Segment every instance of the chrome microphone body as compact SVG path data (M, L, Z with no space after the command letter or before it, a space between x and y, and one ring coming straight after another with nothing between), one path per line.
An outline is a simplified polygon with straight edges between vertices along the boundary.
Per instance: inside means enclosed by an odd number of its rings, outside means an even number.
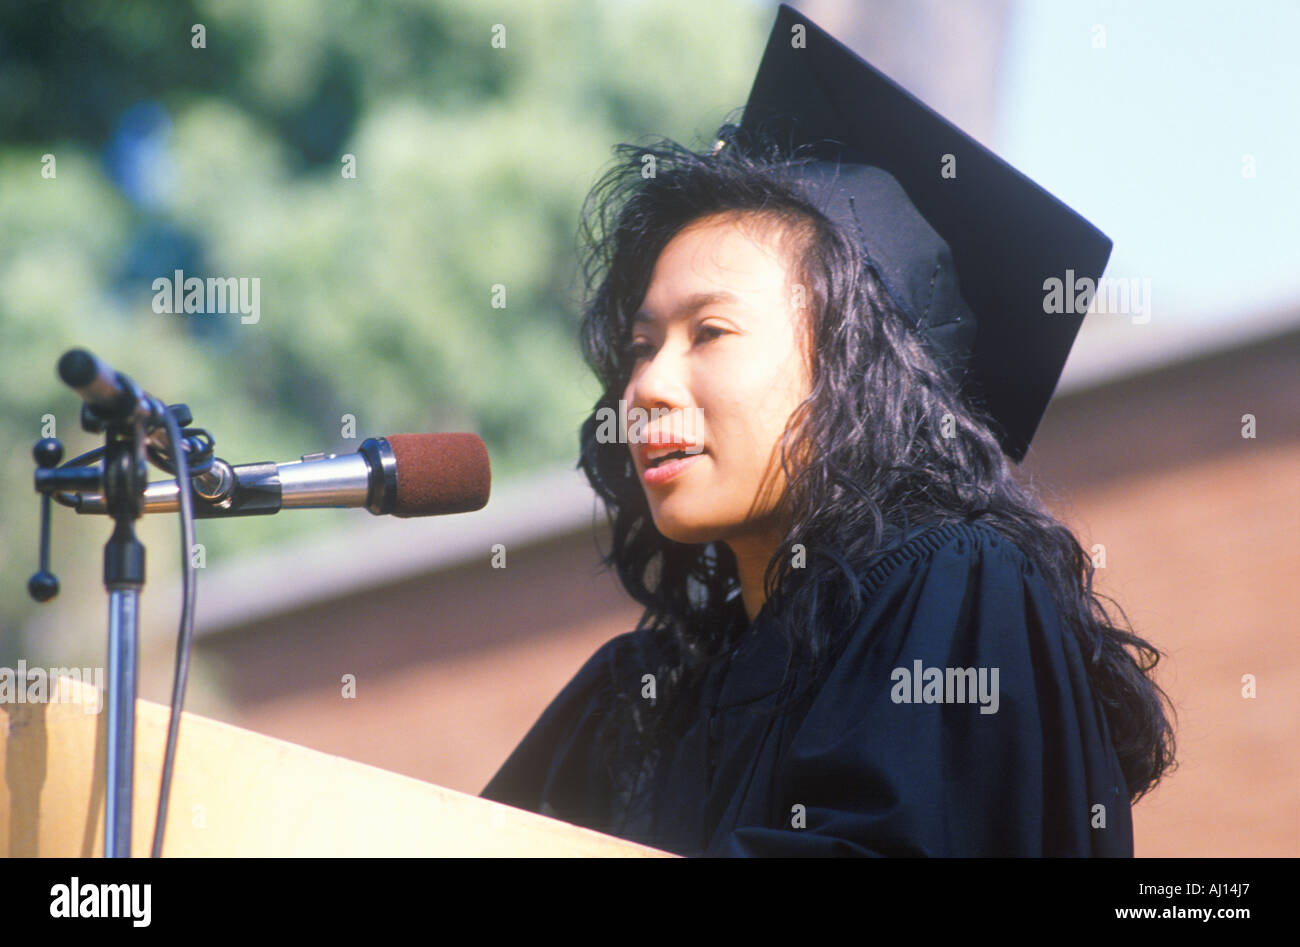
M470 434L433 434L368 438L354 454L304 454L300 460L281 464L270 462L236 465L215 458L210 470L192 480L195 518L213 518L272 514L282 509L340 508L365 508L373 514L406 517L462 512L479 509L487 503L490 475L486 450L478 436ZM145 489L141 508L144 513L176 512L179 507L179 490L176 480L151 482ZM103 494L77 494L74 507L81 513L106 513Z

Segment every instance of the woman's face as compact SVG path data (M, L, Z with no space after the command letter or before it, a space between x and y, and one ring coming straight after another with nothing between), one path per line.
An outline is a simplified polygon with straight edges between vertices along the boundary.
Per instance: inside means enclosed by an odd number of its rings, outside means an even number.
M684 543L743 540L784 534L776 509L787 485L780 467L780 437L792 413L809 392L809 375L801 338L803 318L793 303L805 294L795 292L790 271L771 230L753 218L718 213L692 222L668 243L657 260L632 330L633 369L624 396L629 418L648 420L642 427L629 422L624 432L657 529L667 538ZM677 448L687 456L655 464L656 456Z

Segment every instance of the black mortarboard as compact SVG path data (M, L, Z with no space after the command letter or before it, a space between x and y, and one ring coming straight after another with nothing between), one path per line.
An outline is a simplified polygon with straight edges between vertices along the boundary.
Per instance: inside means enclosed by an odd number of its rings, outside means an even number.
M853 228L883 283L943 366L958 377L967 398L986 408L1006 455L1021 462L1051 398L1084 315L1046 311L1047 279L1101 278L1112 242L1079 215L901 88L801 14L782 3L739 128L722 136L742 149L760 134L786 151L817 159L799 168L797 176L821 211Z

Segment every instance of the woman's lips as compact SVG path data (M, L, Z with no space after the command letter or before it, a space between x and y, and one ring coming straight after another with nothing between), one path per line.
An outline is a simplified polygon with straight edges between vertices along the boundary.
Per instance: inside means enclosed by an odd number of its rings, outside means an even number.
M679 458L675 458L667 460L657 466L644 468L643 477L647 486L659 486L675 478L703 457L703 453L698 453Z

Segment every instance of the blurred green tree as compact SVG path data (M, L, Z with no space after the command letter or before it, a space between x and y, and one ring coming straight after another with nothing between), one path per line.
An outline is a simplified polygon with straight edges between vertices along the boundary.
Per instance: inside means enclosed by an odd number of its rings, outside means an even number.
M12 0L0 8L0 421L7 452L0 473L0 662L18 653L17 629L32 612L24 582L35 566L37 511L29 449L50 414L71 455L96 445L77 425L78 402L54 377L56 359L68 346L86 346L160 395L189 404L230 461L284 460L314 449L350 450L371 433L474 429L488 444L496 479L576 458L577 429L598 391L578 355L574 236L582 198L617 142L653 132L700 144L743 101L771 11L751 2L508 0L487 5L434 1L297 3L254 0ZM258 278L261 319L244 325L237 314L160 315L151 308L154 278L188 275ZM108 527L56 508L55 570L92 629L100 625L99 549ZM210 564L277 537L346 525L352 513L324 512L199 526ZM175 523L144 523L153 583L174 574ZM356 417L356 440L344 437L343 416Z

